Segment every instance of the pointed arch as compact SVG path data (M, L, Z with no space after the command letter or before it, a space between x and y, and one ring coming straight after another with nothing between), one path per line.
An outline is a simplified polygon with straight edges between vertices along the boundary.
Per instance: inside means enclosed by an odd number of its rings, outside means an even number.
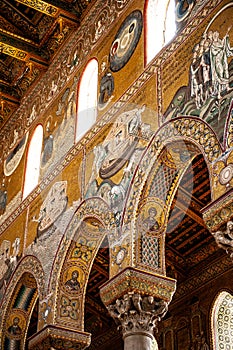
M121 232L124 232L127 227L131 227L130 232L131 240L134 242L133 249L130 253L134 260L134 264L139 267L161 274L165 274L165 263L162 252L165 247L166 229L171 207L181 180L187 169L197 155L202 154L208 170L208 176L210 183L212 178L211 163L221 155L222 149L220 144L212 129L203 121L197 118L185 117L180 117L165 124L159 129L145 151L137 167L132 179L125 201L121 224ZM145 228L146 235L143 234L144 220L148 218L150 214L150 208L156 209L158 215L153 215L160 221L155 221L154 228L148 234L148 229ZM149 251L153 245L154 253L153 267L146 254L142 260L141 248L143 247L145 251Z
M78 92L78 103L77 112L76 127L76 131L75 142L77 142L91 127L95 122L97 115L97 101L98 79L98 63L97 59L93 58L87 64L82 74L80 81Z
M148 64L163 47L172 39L175 34L176 30L175 11L175 0L147 0L145 4L145 63Z
M25 199L29 194L38 184L40 172L40 163L42 147L43 139L43 129L42 125L39 124L35 129L32 136L28 149L27 156L25 172L24 184L23 193L23 199Z
M164 124L156 133L150 143L139 164L133 177L133 181L131 182L131 186L128 192L128 197L125 203L124 217L122 223L123 225L129 218L133 218L133 212L137 213L138 207L137 203L140 203L140 197L144 186L152 169L154 168L155 163L165 146L175 141L188 142L196 147L198 153L202 153L207 165L216 160L223 152L222 147L210 126L206 123L198 118L192 117L179 117Z
M57 324L81 331L84 331L84 309L85 293L88 280L92 265L98 251L102 243L106 236L114 233L113 216L109 207L104 200L97 198L91 198L82 202L75 212L67 228L58 250L51 275L51 279L49 289L57 293L53 293L55 298L54 314Z
M7 349L24 349L29 325L33 310L38 300L43 300L45 293L44 271L38 259L32 256L27 256L22 259L10 281L1 305L2 314L0 326L0 333L2 341L2 348Z
M233 295L227 291L223 291L218 294L216 299L212 308L211 317L211 326L212 334L213 350L217 350L219 349L226 350L230 350L232 346L233 342L233 332L232 328L233 320Z

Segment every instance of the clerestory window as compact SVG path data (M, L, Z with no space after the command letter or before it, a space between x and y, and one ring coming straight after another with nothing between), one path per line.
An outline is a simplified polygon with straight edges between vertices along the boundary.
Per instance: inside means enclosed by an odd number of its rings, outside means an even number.
M91 127L95 123L97 115L97 100L98 78L98 61L95 59L91 59L87 64L81 77L78 93L77 121L76 126L76 134L75 141L77 142Z
M175 11L175 0L147 0L145 7L145 43L146 41L145 50L146 64L148 64L165 45L172 39L175 34L176 30Z
M42 125L38 125L35 129L30 142L27 155L26 168L25 173L24 184L23 195L23 199L27 197L29 194L38 184L40 172L40 166L41 156L43 137L43 129Z

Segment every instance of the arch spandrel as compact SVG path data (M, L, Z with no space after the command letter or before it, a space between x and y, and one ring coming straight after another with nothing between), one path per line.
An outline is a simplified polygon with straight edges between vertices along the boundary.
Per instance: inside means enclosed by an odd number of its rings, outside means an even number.
M7 289L1 305L0 320L1 325L0 328L3 349L6 346L19 346L20 348L24 348L28 329L32 312L36 302L39 297L39 303L45 297L45 289L44 272L39 260L32 256L27 256L22 259L10 280L10 283ZM39 323L38 328L39 330Z

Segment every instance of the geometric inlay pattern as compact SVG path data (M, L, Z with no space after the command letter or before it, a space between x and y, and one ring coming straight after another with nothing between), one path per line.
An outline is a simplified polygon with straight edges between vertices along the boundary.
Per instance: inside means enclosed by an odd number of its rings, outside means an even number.
M233 296L227 292L222 292L218 297L213 308L212 315L212 329L214 350L233 350Z
M143 234L142 239L142 251L141 262L146 265L149 266L156 268L158 268L160 267L159 260L160 262L159 255L159 238L155 237L152 237L145 234Z
M176 174L177 174L177 170L169 167L164 164L161 164L156 174L155 175L154 181L153 181L150 189L149 196L155 197L159 198L165 202L168 192Z

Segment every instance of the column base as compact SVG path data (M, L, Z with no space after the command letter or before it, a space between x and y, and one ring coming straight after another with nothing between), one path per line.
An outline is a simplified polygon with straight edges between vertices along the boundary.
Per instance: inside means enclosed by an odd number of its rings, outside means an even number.
M52 348L58 350L72 349L81 350L86 349L91 343L91 334L86 332L76 331L71 330L60 327L52 326L48 326L34 335L29 339L29 349L38 350L47 350Z

